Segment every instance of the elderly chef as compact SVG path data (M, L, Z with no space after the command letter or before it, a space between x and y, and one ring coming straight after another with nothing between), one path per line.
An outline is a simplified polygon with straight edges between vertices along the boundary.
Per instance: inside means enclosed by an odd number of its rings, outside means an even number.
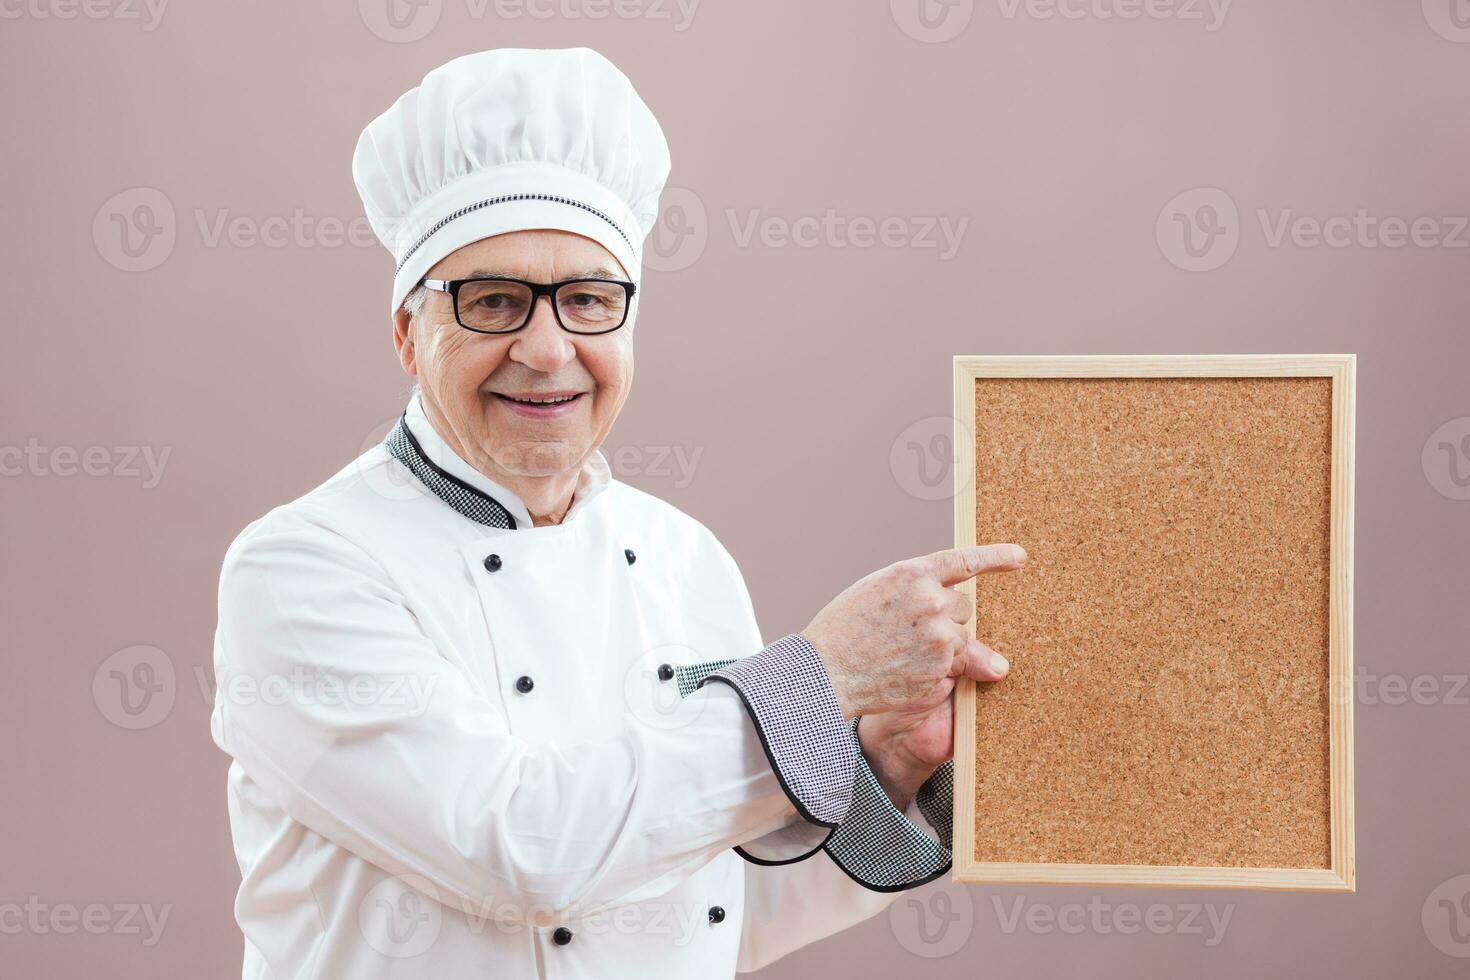
M601 446L630 390L642 251L671 162L659 125L624 75L594 50L499 49L459 58L433 71L362 132L353 174L376 232L393 254L393 342L417 388L388 437L314 490L250 523L226 553L220 583L213 738L231 757L227 799L242 882L236 903L247 978L690 978L749 971L864 919L949 868L951 692L956 679L999 680L1006 662L967 633L971 605L954 586L983 571L1017 569L1026 556L1011 544L958 549L898 562L857 582L798 632L763 645L740 570L709 529L665 502L610 478Z

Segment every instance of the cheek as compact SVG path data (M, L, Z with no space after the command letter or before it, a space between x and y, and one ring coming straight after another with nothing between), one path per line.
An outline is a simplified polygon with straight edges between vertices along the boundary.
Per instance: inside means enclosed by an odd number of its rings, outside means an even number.
M631 384L633 373L633 360L631 346L624 341L606 348L587 352L583 355L583 360L599 389L599 400L607 399L611 408L624 399Z
M449 390L449 394L457 394L467 397L474 396L482 383L503 361L505 344L480 340L474 335L461 329L457 329L452 333L438 335L431 350L430 358L442 386Z

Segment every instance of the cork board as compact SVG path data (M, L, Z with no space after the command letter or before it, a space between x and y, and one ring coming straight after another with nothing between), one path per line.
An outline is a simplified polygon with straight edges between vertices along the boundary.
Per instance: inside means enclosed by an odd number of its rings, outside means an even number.
M956 880L1349 890L1353 887L1351 791L1351 454L1354 364L1352 355L1218 357L956 358L956 543L1011 541L1025 546L1031 559L1021 573L980 577L968 586L976 603L975 635L1008 656L1012 672L1002 684L962 684L956 704Z

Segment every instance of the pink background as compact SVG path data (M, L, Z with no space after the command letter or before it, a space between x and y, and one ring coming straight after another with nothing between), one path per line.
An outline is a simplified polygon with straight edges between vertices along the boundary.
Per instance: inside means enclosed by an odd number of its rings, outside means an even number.
M432 67L462 52L497 46L596 46L627 72L664 125L675 163L638 330L638 385L608 447L625 447L620 475L706 521L742 564L767 636L798 628L838 589L875 567L952 541L943 474L952 354L1000 353L1357 352L1359 364L1356 652L1361 673L1434 681L1440 694L1417 701L1374 679L1357 707L1358 892L1348 895L1015 888L928 889L847 933L789 957L764 975L999 977L1465 976L1470 959L1470 851L1466 697L1470 553L1470 443L1468 231L1454 227L1470 212L1470 31L1449 18L1450 2L1236 2L1223 15L1186 0L1120 18L1112 0L1070 0L1071 18L1007 0L929 8L953 38L932 40L907 2L702 2L688 22L671 0L627 18L592 0L482 8L471 0L429 0L403 33L385 28L384 0L269 5L176 3L155 22L140 2L81 10L58 0L2 8L0 253L10 337L0 395L0 448L35 446L30 463L7 454L0 556L4 619L0 711L7 749L0 758L0 975L218 978L238 973L241 941L230 911L237 880L225 809L225 757L209 740L207 682L218 566L226 545L249 520L311 488L355 455L397 415L408 388L391 353L386 307L391 260L377 245L341 242L340 222L362 222L348 164L359 129ZM158 648L173 667L175 702L152 725L129 731L93 683L108 657L137 645ZM170 906L162 938L21 926L3 908L31 898L50 906ZM1272 243L1281 216L1322 220L1362 212L1373 220L1435 218L1420 242L1390 248L1355 230L1341 247L1312 243L1309 226ZM1233 907L1225 935L1118 933L1109 917L1125 904ZM897 219L887 244L837 230L807 246L742 231L754 217L779 229L831 209L843 221ZM1103 904L1103 929L1012 925L1018 908ZM248 231L300 212L312 227L282 246L212 235L221 212ZM1207 221L1215 204L1216 243L1191 260L1177 229ZM146 219L166 232L124 252L115 217ZM968 223L953 255L921 233L929 219ZM156 487L127 454L169 452ZM918 912L944 912L955 918L914 940ZM105 475L69 474L68 447Z

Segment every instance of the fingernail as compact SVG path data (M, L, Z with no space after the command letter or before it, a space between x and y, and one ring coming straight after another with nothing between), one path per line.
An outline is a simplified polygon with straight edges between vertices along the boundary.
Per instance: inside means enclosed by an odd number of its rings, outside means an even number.
M1018 563L1022 563L1026 561L1028 556L1024 548L1018 545L1013 545L1013 560Z
M1004 674L1008 672L1009 666L1007 659L999 653L992 651L990 661L991 667L993 671L999 674Z

